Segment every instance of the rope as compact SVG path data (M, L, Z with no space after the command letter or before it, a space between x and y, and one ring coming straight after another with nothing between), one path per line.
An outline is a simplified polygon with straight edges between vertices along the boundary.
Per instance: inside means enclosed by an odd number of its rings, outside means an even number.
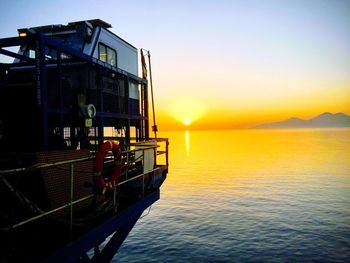
M150 213L152 206L150 206L147 213L141 217L139 218L141 219L147 216L148 216L149 212Z

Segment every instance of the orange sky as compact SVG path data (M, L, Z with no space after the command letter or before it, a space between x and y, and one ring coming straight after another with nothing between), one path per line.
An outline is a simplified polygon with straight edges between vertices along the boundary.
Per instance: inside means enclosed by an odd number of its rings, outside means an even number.
M244 100L237 100L230 98L207 100L187 97L183 98L177 98L167 101L168 105L162 101L156 101L157 108L156 117L159 128L167 130L177 130L188 129L192 130L205 129L224 129L249 128L259 124L287 119L291 117L297 117L307 119L314 117L326 111L334 113L342 112L350 115L350 88L343 89L331 88L320 91L314 94L309 94L306 90L294 96L288 96L280 98L251 97Z
M106 1L100 5L83 1L48 1L36 0L31 4L24 4L19 1L0 1L0 19L2 27L0 37L15 36L18 28L31 26L55 24L66 24L71 21L76 21L97 18L102 19L113 25L112 31L138 48L144 48L151 51L153 79L157 121L160 130L178 129L247 128L262 123L287 119L291 117L311 118L324 112L342 112L350 114L350 1L288 0L284 1L228 0L213 1L209 0L147 1ZM65 6L70 6L62 12L51 12L46 10L61 10Z
M317 1L289 1L277 2L273 1L233 2L225 1L216 4L205 1L201 6L188 5L188 9L174 10L170 13L174 16L162 24L163 29L169 26L173 31L162 35L164 39L159 41L163 46L158 43L152 52L156 104L159 129L215 129L248 128L262 123L285 120L291 117L311 118L325 112L350 114L350 44L350 2L334 1L321 4Z

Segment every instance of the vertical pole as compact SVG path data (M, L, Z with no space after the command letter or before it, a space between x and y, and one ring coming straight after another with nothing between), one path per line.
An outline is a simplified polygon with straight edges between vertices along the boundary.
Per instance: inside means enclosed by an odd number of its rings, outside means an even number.
M125 130L126 143L129 144L130 142L130 121L129 117L126 121L126 132Z
M144 180L145 174L143 174L142 179L142 198L144 198L144 191L145 193L144 186Z
M48 102L47 93L46 76L45 53L45 41L42 33L38 33L38 37L36 43L36 50L35 54L36 58L36 70L37 92L37 105L39 106L41 117L41 123L42 127L41 136L42 141L41 150L48 150Z
M143 139L148 140L149 138L149 114L148 105L149 107L148 98L148 85L146 82L144 85L143 83L144 91L144 101L145 119L145 125L144 129L145 133L145 138Z
M100 112L101 114L99 118L98 125L98 137L99 145L101 145L103 144L104 136L104 119L103 114L104 116L103 97L103 79L101 71L102 71L101 66L98 66L97 78L98 78L97 82L98 84L97 89L99 93L100 99Z
M145 172L145 168L143 169L142 182L142 199L144 196L144 180ZM145 167L145 150L142 150L143 163L143 167Z
M169 146L169 142L167 138L166 141L166 164L168 167L169 162L168 164L168 158Z
M145 118L144 120L145 115L144 108L144 91L142 81L140 84L140 91L141 95L140 102L141 113L140 128L139 137L139 141L143 140L145 135L144 133L144 129L145 125L144 126Z
M129 152L127 152L126 155L126 172L125 170L126 179L127 181L128 177L129 163Z
M151 93L152 105L153 119L153 123L152 130L154 133L156 139L157 137L157 128L155 116L154 102L153 87L152 77L151 64L150 52L148 51L149 68L150 74L150 79Z
M74 177L74 163L71 163L70 170L70 230L69 228L70 236L70 240L72 240L73 236L73 204L73 199Z
M114 215L117 211L116 206L116 185L113 190L113 213Z
M127 78L124 78L125 84L125 94L126 108L126 112L128 116L130 115L129 106L129 86L130 80L129 82L129 77L125 77ZM126 143L130 143L130 119L131 118L127 117L126 124L126 133L125 135L126 139Z
M57 64L58 74L59 92L59 96L60 108L63 109L63 95L62 76L62 67L61 54L61 50L58 49L57 52ZM59 126L60 132L60 149L63 149L64 145L64 121L63 114L61 111L60 116L60 128Z

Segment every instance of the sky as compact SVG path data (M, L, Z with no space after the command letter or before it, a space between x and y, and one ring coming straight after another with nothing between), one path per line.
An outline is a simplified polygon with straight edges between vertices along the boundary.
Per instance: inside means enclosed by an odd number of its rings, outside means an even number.
M66 24L72 21L99 18L112 24L112 31L138 48L144 48L151 51L153 79L157 122L160 129L217 129L248 128L263 123L283 120L292 117L311 118L324 112L342 112L350 114L350 0L278 0L243 1L226 0L136 1L69 1L65 0L55 1L33 1L0 0L0 37L8 37L17 35L17 28L54 24Z

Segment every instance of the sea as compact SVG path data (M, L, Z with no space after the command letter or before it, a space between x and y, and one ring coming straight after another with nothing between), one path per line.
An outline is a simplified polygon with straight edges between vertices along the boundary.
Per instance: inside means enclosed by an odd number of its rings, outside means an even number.
M125 241L112 262L350 262L350 128L335 129L238 130L222 131L181 131L160 133L160 137L168 137L170 141L170 155L169 174L161 189L161 198L144 215L138 222Z

